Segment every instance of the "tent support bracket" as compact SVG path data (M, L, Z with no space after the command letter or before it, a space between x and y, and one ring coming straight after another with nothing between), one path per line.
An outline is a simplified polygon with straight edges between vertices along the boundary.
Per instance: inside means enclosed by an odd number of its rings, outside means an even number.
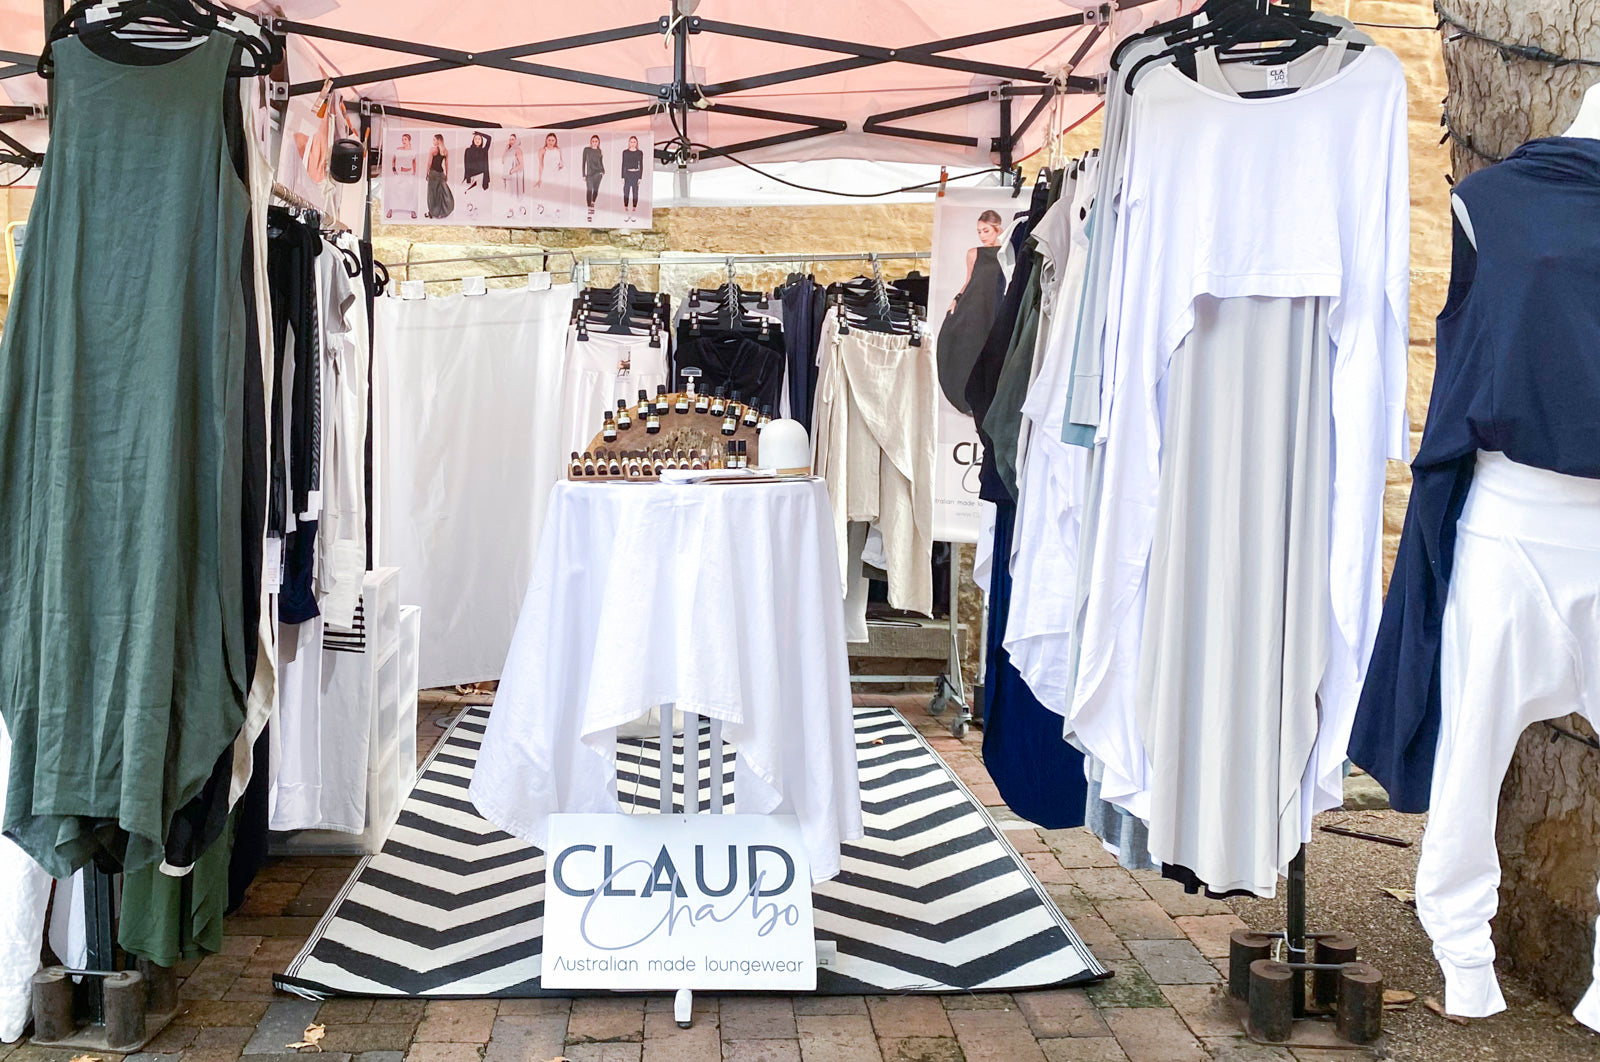
M685 171L697 159L725 157L842 132L848 125L836 119L714 103L717 97L880 65L897 63L998 79L998 88L870 116L862 125L863 133L971 148L985 147L982 138L897 126L899 120L994 100L999 104L999 131L986 145L1004 169L1014 166L1017 142L1033 127L1059 92L1096 92L1102 82L1088 77L1054 77L1048 72L945 54L1001 41L1083 27L1091 28L1066 68L1075 66L1107 29L1113 8L1135 8L1152 0L1120 0L1094 9L896 48L697 17L682 10L682 0L671 0L671 12L657 20L475 52L274 17L263 20L271 30L415 57L419 60L289 85L289 96L320 92L326 84L341 90L474 66L593 87L640 97L639 104L550 122L549 128L581 129L645 117L666 109L675 126L673 139L656 145L656 159ZM690 81L688 36L703 33L833 53L839 58L701 86ZM529 61L529 57L657 35L671 38L673 49L672 81L660 83ZM702 107L725 114L786 123L800 128L717 147L692 144L689 126L693 111ZM346 104L352 112L365 107L386 116L461 127L499 128L503 123L364 99ZM32 72L34 57L0 50L0 80ZM46 27L53 26L63 13L63 0L42 0ZM1014 98L1026 95L1040 97L1019 122L1014 111Z

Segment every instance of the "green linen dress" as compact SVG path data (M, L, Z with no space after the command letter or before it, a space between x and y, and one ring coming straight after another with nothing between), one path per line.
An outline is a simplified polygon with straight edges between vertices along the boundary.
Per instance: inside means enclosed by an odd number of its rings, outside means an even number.
M3 831L57 877L91 860L133 869L158 862L171 814L195 795L242 725L245 690L240 519L243 377L246 353L241 261L249 197L227 154L224 124L232 38L216 33L201 45L155 65L129 65L98 56L76 37L56 42L50 141L0 352L0 709L14 742Z

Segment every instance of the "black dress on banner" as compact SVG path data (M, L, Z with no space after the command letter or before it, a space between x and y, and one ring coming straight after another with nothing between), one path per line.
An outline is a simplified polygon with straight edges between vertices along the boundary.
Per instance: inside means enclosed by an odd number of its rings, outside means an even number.
M964 393L985 452L980 469L980 499L997 503L1014 500L996 471L990 440L984 430L984 422L995 396L1022 308L1035 256L1027 237L1043 217L1050 204L1049 186L1036 183L1026 219L1014 229L1011 239L1016 264L992 328L965 386Z

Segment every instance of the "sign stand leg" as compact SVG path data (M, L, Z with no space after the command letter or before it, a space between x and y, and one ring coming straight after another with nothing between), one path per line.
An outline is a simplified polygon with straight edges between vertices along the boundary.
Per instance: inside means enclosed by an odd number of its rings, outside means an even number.
M674 1017L680 1028L689 1028L692 1024L692 1011L693 995L692 990L685 988L677 990L674 1001Z
M670 702L659 706L660 718L659 730L660 750L660 790L659 805L661 814L671 814L673 810L673 786L674 766L673 743L674 730L673 723L674 706ZM687 777L687 735L686 733L685 764ZM688 790L686 785L686 810Z
M684 712L683 760L684 794L683 808L685 814L699 814L699 718L696 714ZM661 812L670 815L673 810L672 800L674 768L673 755L673 703L660 706L661 774ZM687 988L677 989L674 999L674 1018L681 1029L692 1026L693 1008L693 992ZM716 749L713 741L712 786L712 811L720 811L720 779L716 767ZM714 733L721 728L713 723Z
M724 762L722 748L722 723L720 719L712 718L710 725L710 814L724 814Z

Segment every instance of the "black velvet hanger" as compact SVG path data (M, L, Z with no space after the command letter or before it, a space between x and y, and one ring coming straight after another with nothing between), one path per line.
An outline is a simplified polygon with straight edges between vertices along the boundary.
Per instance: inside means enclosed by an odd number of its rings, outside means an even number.
M198 40L220 30L238 41L241 57L249 60L230 67L230 76L257 76L268 73L283 57L282 38L251 22L248 29L235 20L238 13L205 0L126 0L113 8L105 8L101 0L79 0L52 26L38 60L37 71L41 77L52 77L51 50L54 42L74 34L87 41L114 37L132 43L138 39L165 41ZM108 17L91 18L90 13L96 9L109 12Z
M1131 95L1135 90L1140 70L1156 61L1170 57L1175 58L1185 75L1195 77L1195 56L1200 48L1217 48L1219 62L1284 63L1330 43L1340 32L1339 26L1281 6L1274 6L1264 0L1235 1L1225 13L1213 21L1166 38L1169 46L1162 52L1144 57L1132 67L1124 81L1124 89ZM1279 42L1287 42L1280 48L1250 48L1237 51L1239 45ZM1357 41L1346 45L1351 51L1359 51L1365 46Z

